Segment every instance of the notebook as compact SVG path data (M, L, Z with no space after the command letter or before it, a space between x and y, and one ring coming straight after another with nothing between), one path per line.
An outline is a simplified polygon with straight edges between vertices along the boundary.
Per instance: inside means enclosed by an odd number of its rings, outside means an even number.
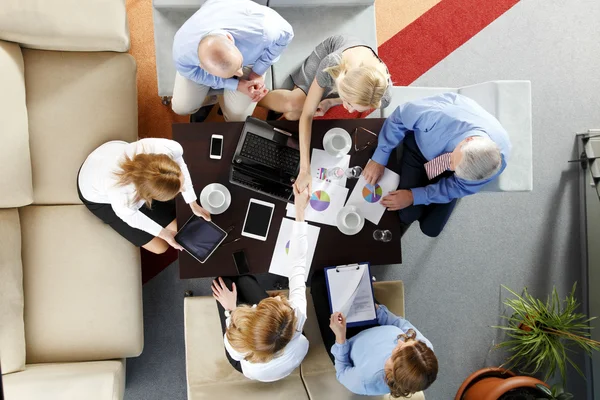
M345 316L348 327L372 324L376 324L377 321L375 303L369 263L360 263L334 267L325 268L325 272L330 308L331 313L340 311Z

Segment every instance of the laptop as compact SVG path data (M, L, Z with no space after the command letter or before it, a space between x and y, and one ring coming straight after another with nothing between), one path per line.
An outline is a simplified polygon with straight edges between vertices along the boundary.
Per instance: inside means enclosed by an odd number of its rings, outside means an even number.
M299 172L300 156L298 140L290 133L274 127L266 122L249 116L244 125L232 162L229 179L231 183L288 203L293 203L293 185Z

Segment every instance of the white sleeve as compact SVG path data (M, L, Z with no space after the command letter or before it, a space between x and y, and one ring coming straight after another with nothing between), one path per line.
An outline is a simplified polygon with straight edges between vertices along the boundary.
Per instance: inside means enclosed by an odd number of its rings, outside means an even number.
M307 255L308 247L307 236L308 224L305 222L299 222L295 221L293 224L292 234L290 242L289 255L289 261L291 264L291 273L289 279L289 300L291 304L298 312L304 316L300 321L305 321L307 304L306 297L305 271L307 267ZM302 330L301 326L296 329Z
M224 334L224 344L227 351L233 360L240 361L245 358L245 354L241 353L234 349L228 341L226 334ZM226 328L230 328L229 327L231 321L231 318L230 316L226 318Z
M160 138L146 138L130 144L131 147L127 149L127 153L131 157L135 154L143 153L148 154L167 154L178 164L184 176L184 187L182 193L185 202L189 204L197 199L193 186L190 174L186 164L183 158L183 147L177 142L172 140Z
M127 195L117 187L109 190L108 193L111 205L116 215L132 227L142 230L154 236L158 236L163 227L147 216L135 208L131 208L129 204L130 201Z

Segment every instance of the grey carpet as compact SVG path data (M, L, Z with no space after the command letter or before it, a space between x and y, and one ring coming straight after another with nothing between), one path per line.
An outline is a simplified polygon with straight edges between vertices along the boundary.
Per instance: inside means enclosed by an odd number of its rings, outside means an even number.
M374 267L375 274L379 280L402 279L406 285L407 318L433 342L440 362L440 373L436 382L426 393L428 400L446 400L451 398L464 378L473 371L492 362L495 356L488 351L499 335L490 326L498 324L498 316L502 311L500 285L504 284L518 291L527 285L534 295L545 296L555 283L563 296L575 281L580 281L577 167L566 162L574 155L574 132L600 126L599 100L600 94L600 26L597 19L600 14L600 3L596 0L524 0L416 81L414 85L455 87L496 79L528 79L532 81L533 103L534 190L530 193L483 193L462 199L442 236L434 240L423 236L416 225L410 228L403 241L404 264ZM186 399L183 334L183 291L191 288L198 294L209 294L208 280L179 281L175 263L144 287L145 349L141 357L128 360L126 400ZM569 387L577 399L585 399L584 382L575 376L569 379Z

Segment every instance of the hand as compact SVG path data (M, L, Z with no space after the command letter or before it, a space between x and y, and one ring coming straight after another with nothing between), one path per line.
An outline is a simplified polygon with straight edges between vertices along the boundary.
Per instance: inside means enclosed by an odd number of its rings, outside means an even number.
M268 93L268 89L264 88L264 83L260 80L249 80L239 79L238 86L237 90L245 94L252 99L253 102L258 102Z
M164 240L171 246L176 249L180 251L184 249L183 248L179 243L178 244L174 237L176 233L177 232L164 228L160 231L160 232L158 236L159 237Z
M309 191L307 187L300 193L294 185L293 189L295 197L294 201L296 212L297 220L302 221L304 220L304 211L308 204L310 197Z
M195 200L194 202L190 203L190 206L192 210L195 215L204 219L207 221L211 221L211 216L209 212L205 209L200 206Z
M330 323L329 327L334 333L336 337L336 342L339 344L343 344L346 339L346 319L344 315L340 312L336 312L331 315L330 319Z
M362 174L365 178L368 184L374 185L377 183L384 173L385 167L382 165L370 159L364 170Z
M325 115L326 113L332 106L340 104L339 102L335 102L334 99L323 99L319 104L314 114L315 117L319 117Z
M264 76L260 75L259 75L253 71L249 73L248 80L255 81L260 81L260 84L261 82L263 87L264 85Z
M218 280L213 280L212 285L213 297L222 305L225 310L231 311L236 308L237 300L237 291L235 283L232 283L232 291L228 289L221 277L219 277Z
M312 193L312 178L310 172L301 168L300 172L294 184L294 188L300 193L304 191L307 187L308 189L308 194Z
M411 190L405 190L403 189L390 192L390 193L382 198L381 203L384 206L388 208L388 211L394 211L403 209L413 204L413 195Z

